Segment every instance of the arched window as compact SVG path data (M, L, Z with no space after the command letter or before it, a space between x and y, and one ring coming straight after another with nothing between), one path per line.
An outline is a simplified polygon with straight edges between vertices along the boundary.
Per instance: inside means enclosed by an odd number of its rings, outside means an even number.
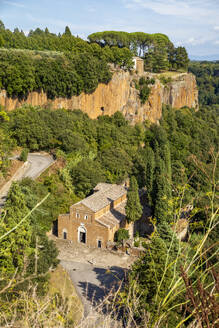
M67 239L67 229L63 229L63 239Z

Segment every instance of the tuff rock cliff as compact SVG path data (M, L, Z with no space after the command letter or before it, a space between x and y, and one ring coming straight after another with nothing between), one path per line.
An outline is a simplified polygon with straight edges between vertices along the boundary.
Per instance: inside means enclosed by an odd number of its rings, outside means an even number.
M10 111L16 108L20 107L24 104L29 104L33 106L49 106L54 109L60 108L75 109L80 109L88 114L92 118L96 118L103 113L103 107L105 115L111 115L117 111L121 111L127 119L134 123L141 121L148 120L155 123L161 118L162 112L162 104L166 104L178 109L184 106L192 107L198 110L198 92L195 77L190 73L183 73L175 74L171 81L165 85L161 83L156 74L148 73L144 73L143 76L154 77L156 80L155 84L151 86L151 90L148 101L142 106L139 96L139 92L135 87L134 81L139 79L138 75L120 70L114 73L112 79L107 85L101 83L92 94L85 94L83 93L79 96L74 96L70 99L64 98L57 98L53 100L48 99L46 93L30 92L26 100L19 100L16 98L8 98L4 89L0 93L0 105L4 106L6 110Z

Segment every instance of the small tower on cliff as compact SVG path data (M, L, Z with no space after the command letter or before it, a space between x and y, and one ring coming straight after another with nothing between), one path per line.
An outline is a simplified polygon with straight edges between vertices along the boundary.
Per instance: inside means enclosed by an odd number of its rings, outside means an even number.
M139 57L133 57L133 62L134 64L133 69L137 71L139 74L143 74L144 72L144 60Z

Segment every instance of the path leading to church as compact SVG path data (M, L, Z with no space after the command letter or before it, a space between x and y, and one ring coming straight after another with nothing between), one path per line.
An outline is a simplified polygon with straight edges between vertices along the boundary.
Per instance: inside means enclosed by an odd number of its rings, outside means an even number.
M136 258L123 253L111 252L111 251L92 248L89 248L82 244L75 244L71 241L60 239L54 236L50 236L50 239L54 240L59 251L58 257L60 260L60 264L67 270L76 289L79 297L80 297L84 306L84 313L88 321L91 320L92 324L95 322L92 320L100 320L104 317L105 319L105 314L102 307L103 301L107 296L118 288L125 278L128 270Z

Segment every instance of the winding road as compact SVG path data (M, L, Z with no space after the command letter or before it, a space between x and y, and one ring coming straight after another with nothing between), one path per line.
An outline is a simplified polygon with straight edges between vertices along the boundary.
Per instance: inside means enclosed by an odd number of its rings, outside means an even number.
M27 160L29 164L28 168L27 169L22 177L28 177L34 179L35 179L43 172L52 164L54 163L53 157L47 154L35 153L30 153Z
M27 160L21 168L17 170L17 171L13 176L3 187L0 191L0 207L2 207L5 201L8 192L13 181L18 181L25 177L28 177L32 179L36 179L43 172L52 164L54 163L54 159L49 154L39 153L29 153Z

